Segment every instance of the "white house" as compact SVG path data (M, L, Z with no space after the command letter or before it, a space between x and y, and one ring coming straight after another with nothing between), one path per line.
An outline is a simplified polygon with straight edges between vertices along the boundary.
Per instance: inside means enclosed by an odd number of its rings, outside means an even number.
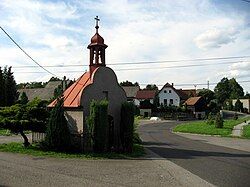
M180 102L181 98L179 93L173 86L168 83L166 83L159 92L158 97L159 97L159 101L160 105L167 106L179 106L180 104Z

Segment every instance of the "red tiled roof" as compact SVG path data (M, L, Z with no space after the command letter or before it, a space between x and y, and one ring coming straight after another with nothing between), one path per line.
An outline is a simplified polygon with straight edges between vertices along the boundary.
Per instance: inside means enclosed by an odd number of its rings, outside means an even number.
M198 102L201 97L190 97L186 102L185 100L185 104L190 105L188 106L193 106L194 105Z
M154 90L139 90L138 92L137 90L136 99L153 99L155 97L156 91Z
M79 107L80 107L80 101L82 93L82 92L88 85L92 84L92 79L90 76L90 72L86 72L79 78L78 78L76 82L72 84L69 88L65 90L63 94L64 96L64 107L74 108ZM48 107L54 107L56 103L56 100L53 101L53 102L48 105ZM94 74L98 68L97 67L93 73ZM92 76L93 78L93 75Z

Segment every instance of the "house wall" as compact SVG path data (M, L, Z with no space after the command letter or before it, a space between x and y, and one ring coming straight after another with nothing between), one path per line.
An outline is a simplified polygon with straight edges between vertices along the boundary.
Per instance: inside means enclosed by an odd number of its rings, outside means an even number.
M247 108L248 109L248 113L250 113L250 99L240 99L240 102L244 103L243 104L243 108ZM234 107L237 100L236 99L232 100L232 102L233 105Z
M118 147L119 142L120 124L120 118L121 106L123 102L126 102L127 98L126 99L126 94L125 92L119 84L117 80L117 78L113 70L107 67L99 67L92 75L93 84L89 85L83 90L81 98L81 106L83 106L83 113L84 117L83 121L89 116L89 112L90 104L92 100L100 100L107 99L109 103L108 108L108 114L112 116L114 119L114 131L115 135L114 139ZM82 128L85 128L84 124Z
M74 134L82 133L83 131L83 110L81 109L75 110L69 109L65 109L65 115L66 119L68 122L69 128L71 133Z
M137 106L139 106L141 101L144 101L146 99L134 99L134 104ZM152 99L149 100L152 105L154 101L153 99Z
M180 99L179 95L171 88L167 87L165 88L163 88L160 92L158 96L159 96L159 103L164 105L164 99L167 99L167 106L171 105L170 104L170 99L173 99L173 105L175 106L179 106L180 104ZM171 91L171 93L168 92Z
M140 115L145 117L151 117L152 111L151 109L140 109ZM146 116L146 112L148 115Z

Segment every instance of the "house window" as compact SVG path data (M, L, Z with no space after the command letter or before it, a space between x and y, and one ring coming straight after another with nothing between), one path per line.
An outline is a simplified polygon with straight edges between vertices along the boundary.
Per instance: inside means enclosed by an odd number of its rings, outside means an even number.
M169 93L171 93L171 90L169 90Z
M164 105L167 105L167 99L164 99Z
M165 91L164 89L164 93L167 93L166 89Z
M173 105L173 99L170 99L170 105Z

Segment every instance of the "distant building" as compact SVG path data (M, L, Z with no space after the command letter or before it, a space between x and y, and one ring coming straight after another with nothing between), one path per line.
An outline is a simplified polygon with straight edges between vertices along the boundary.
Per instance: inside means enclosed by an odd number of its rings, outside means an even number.
M135 102L134 101L136 97L137 92L141 89L140 88L139 86L122 86L122 87L126 93L127 99L127 101L131 102Z
M18 89L18 91L20 94L20 96L22 92L25 92L29 100L30 101L37 97L38 98L40 98L42 100L50 100L52 99L54 95L54 91L58 86L62 84L62 81L51 81L47 83L47 85L43 88L30 88Z
M250 99L239 99L242 104L243 104L243 108L246 108L248 113L250 113ZM232 102L233 106L235 106L235 104L237 100L238 99L233 99Z
M152 104L154 103L154 99L156 95L156 91L154 90L141 90L137 91L137 92L134 102L135 105L138 106L140 105L140 102L147 100Z
M185 102L186 107L187 105L187 109L191 110L196 118L201 119L205 118L206 103L204 98L202 97L191 97L186 101Z

